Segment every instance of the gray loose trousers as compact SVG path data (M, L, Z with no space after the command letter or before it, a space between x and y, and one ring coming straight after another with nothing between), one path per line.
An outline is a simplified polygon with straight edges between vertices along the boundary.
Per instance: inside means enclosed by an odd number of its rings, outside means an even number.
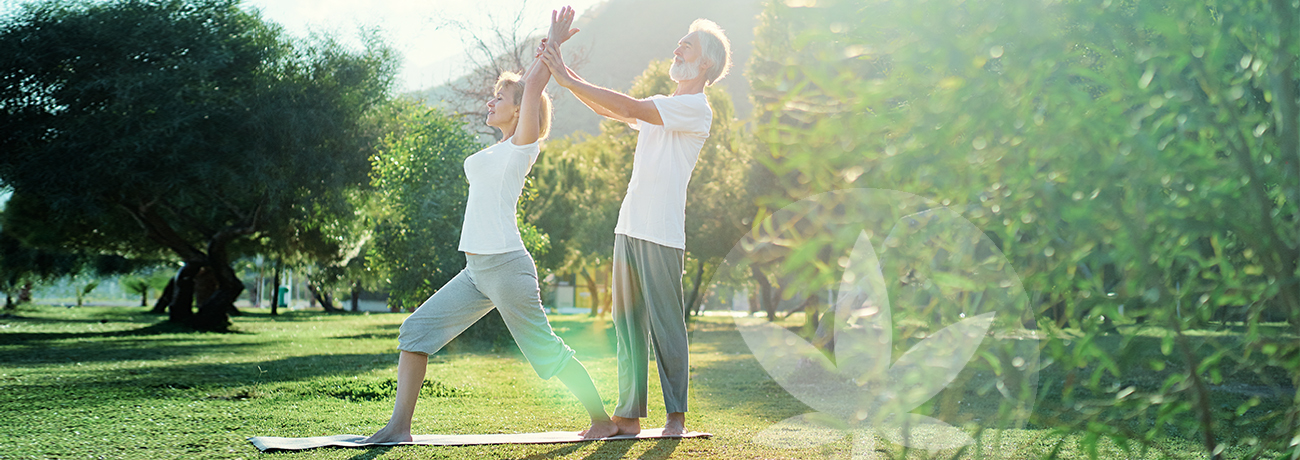
M626 418L642 418L647 416L648 345L653 345L667 413L686 412L689 374L688 341L684 315L685 311L682 281L685 251L616 233L614 248L612 286L614 320L616 333L619 382L619 401L613 415Z

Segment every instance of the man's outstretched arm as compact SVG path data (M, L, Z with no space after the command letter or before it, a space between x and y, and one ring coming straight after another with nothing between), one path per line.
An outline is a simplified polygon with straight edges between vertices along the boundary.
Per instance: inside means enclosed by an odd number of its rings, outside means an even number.
M578 93L574 92L575 97L590 109L597 114L607 118L626 123L632 123L636 120L621 118L617 115L591 100L584 97ZM582 79L572 72L572 70L566 67L566 72L568 72L570 77L577 80L581 80Z
M621 93L591 84L582 79L564 64L560 51L557 46L548 46L541 56L543 61L550 69L558 84L569 90L586 105L598 114L624 122L631 123L640 120L657 125L662 125L663 121L655 104L649 100L640 100Z

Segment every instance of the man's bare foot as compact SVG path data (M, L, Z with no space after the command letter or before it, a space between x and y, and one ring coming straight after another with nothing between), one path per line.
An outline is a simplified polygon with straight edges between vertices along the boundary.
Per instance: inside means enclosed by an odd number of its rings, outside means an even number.
M620 435L635 435L639 434L641 430L639 418L625 418L617 416L613 416L611 419L618 429L617 434Z
M607 420L599 421L593 420L592 424L587 430L583 430L580 434L584 439L598 439L613 436L619 434L619 427L611 420Z
M661 433L666 436L679 436L686 433L685 424L685 414L682 412L674 412L667 415L665 425Z
M387 425L372 435L361 442L366 444L383 443L390 443L409 442L413 440L409 428L403 430L394 428L391 426Z

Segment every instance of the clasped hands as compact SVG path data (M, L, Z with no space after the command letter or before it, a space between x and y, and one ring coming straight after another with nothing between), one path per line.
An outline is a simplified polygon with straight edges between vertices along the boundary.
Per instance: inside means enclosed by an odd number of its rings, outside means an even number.
M568 40L580 30L570 27L575 17L575 10L570 6L565 6L558 11L552 10L552 21L547 37L542 39L535 52L535 58L540 58L550 71L552 75L561 86L566 86L570 82L574 81L563 60L560 50L560 45Z

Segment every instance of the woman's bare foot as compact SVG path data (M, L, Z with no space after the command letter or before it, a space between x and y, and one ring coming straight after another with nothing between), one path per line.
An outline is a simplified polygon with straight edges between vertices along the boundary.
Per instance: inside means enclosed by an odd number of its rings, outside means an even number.
M611 419L618 429L617 434L622 435L628 434L631 435L635 435L639 434L641 430L639 418L625 418L617 416L612 416Z
M373 435L361 442L366 444L383 443L392 443L409 442L413 440L409 427L405 430L394 428L390 425L386 425Z
M613 436L619 434L619 427L611 420L607 419L601 421L593 420L592 424L587 430L583 430L580 434L584 439L598 439Z
M679 436L685 434L685 414L681 412L668 413L662 434L666 436Z

